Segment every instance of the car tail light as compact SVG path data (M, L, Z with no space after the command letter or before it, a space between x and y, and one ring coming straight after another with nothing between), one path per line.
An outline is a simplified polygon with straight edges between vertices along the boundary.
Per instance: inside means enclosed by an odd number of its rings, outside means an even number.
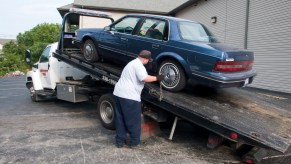
M247 70L251 69L253 65L253 61L217 61L215 64L214 69L215 71L222 72L233 72Z

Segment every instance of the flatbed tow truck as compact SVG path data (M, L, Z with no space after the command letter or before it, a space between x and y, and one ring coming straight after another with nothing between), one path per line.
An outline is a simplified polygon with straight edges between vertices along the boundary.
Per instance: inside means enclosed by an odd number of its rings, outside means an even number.
M249 163L291 163L291 105L290 100L286 98L258 92L248 88L212 89L190 88L182 92L175 93L163 90L156 82L150 84L146 84L141 96L143 105L143 114L159 122L165 121L169 115L174 116L172 131L168 138L172 140L175 129L178 120L184 120L202 127L209 131L207 147L214 148L218 146L224 141L228 142L231 148L238 152L242 151L242 162ZM57 85L72 87L78 85L77 89L73 90L73 94L83 94L89 96L97 95L101 96L98 102L98 113L102 124L105 128L114 129L112 115L114 104L112 97L113 88L119 78L123 68L114 64L105 62L90 63L85 60L80 50L73 44L72 39L75 34L66 32L67 24L70 18L79 18L79 16L92 16L112 19L106 15L98 13L92 13L87 10L72 10L64 16L63 21L62 29L57 50L53 53L53 57L78 69L90 75L92 79L98 82L98 85L91 86L87 83L77 82L69 78L66 81L60 82ZM73 37L65 37L71 35ZM55 92L59 92L58 88Z

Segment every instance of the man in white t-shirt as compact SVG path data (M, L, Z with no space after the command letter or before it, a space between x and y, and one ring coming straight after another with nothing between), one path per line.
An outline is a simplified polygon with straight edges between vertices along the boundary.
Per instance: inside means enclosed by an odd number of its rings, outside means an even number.
M141 126L141 93L145 83L146 82L162 81L165 77L162 75L154 76L148 75L148 74L144 65L148 63L151 59L151 52L146 50L142 50L139 54L137 58L128 63L123 70L120 78L116 84L114 90L113 94L115 95L116 105L115 116L116 138L116 145L119 149L124 146L126 134L128 132L130 136L130 140L129 147L132 148L140 144Z

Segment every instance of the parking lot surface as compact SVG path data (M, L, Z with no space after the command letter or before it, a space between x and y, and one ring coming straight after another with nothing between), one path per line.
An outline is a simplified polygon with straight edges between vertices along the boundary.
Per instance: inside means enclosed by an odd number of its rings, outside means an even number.
M197 163L201 164L218 163L240 163L238 158L230 148L226 146L222 146L214 150L210 150L206 148L207 134L203 129L193 126L182 121L178 125L173 141L167 139L170 132L170 128L163 128L161 135L152 137L144 141L139 149L120 148L116 148L114 144L115 131L108 130L103 128L97 116L96 103L88 102L75 104L68 102L57 100L51 100L39 102L32 102L25 84L25 76L17 77L4 77L0 79L0 159L0 163Z

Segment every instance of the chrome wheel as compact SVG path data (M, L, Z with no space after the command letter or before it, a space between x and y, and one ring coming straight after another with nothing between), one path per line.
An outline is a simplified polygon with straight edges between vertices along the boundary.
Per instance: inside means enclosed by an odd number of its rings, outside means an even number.
M98 112L98 116L103 126L104 127L108 129L113 130L115 129L115 122L114 118L115 116L114 111L116 107L115 99L114 98L113 94L109 93L102 95L99 99L97 108Z
M86 44L84 48L84 52L85 50L84 55L86 59L91 58L91 57L93 53L93 46L90 44Z
M92 40L88 39L90 40L86 40L83 46L83 54L85 59L90 62L94 62L98 61L99 58L96 47Z
M184 70L182 66L177 61L170 59L163 61L159 66L158 73L160 74L164 74L165 76L164 80L161 83L162 87L167 90L175 92L179 91L185 88L187 79L186 78Z
M164 80L162 81L162 85L167 88L173 88L177 86L180 80L180 73L178 68L172 63L165 63L165 64L161 66L159 73L160 74L164 74L165 76Z
M104 123L109 124L113 122L114 116L114 111L113 107L110 102L105 100L106 101L102 101L102 103L100 105L100 114L101 118Z

